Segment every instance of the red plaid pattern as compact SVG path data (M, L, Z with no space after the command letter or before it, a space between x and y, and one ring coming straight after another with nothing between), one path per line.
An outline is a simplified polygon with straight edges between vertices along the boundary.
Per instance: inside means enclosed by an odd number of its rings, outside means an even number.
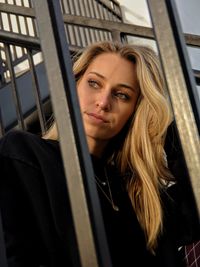
M200 267L200 241L193 243L189 245L185 246L185 256L186 266L189 267Z

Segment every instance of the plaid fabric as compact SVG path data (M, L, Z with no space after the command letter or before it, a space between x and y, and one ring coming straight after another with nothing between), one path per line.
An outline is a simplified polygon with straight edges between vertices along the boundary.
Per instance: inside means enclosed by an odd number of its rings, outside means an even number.
M185 246L185 258L186 266L189 267L200 267L200 241L193 243L189 245Z

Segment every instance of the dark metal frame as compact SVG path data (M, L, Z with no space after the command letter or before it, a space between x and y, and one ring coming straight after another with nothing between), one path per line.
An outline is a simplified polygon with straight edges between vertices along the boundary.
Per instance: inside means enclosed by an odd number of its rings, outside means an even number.
M11 13L30 17L34 20L37 16L38 29L35 37L21 35L0 30L1 42L5 43L9 60L9 44L26 47L35 92L37 107L41 129L45 133L45 118L36 74L32 56L34 49L38 51L42 48L45 61L47 74L54 112L59 130L61 149L66 177L66 183L71 201L78 248L80 255L80 265L84 267L111 266L110 260L97 192L93 179L94 174L85 139L79 108L74 109L78 104L75 87L75 83L71 68L70 49L78 49L77 44L73 47L67 45L63 22L67 25L86 26L94 31L106 30L112 35L112 39L121 41L123 37L130 35L154 40L156 36L166 81L169 91L181 142L198 210L200 212L200 183L197 179L200 173L199 136L198 130L199 114L198 106L194 112L196 103L194 99L190 102L189 96L195 92L193 75L184 69L184 65L190 66L184 50L184 40L180 38L180 27L176 19L168 14L175 9L170 1L158 0L148 0L149 8L151 12L154 29L126 24L121 22L91 18L67 14L62 14L57 0L34 0L35 10L31 8L18 7L0 3L0 9ZM200 36L184 34L187 45L200 47ZM13 78L13 89L16 94L15 75L12 71L14 64L10 58L10 71ZM23 115L19 112L18 121L23 129ZM20 110L20 101L16 100L16 110ZM0 124L0 133L4 135L4 126ZM198 82L199 72L194 71ZM109 1L100 1L106 6ZM171 31L177 27L176 35ZM41 38L37 36L39 30ZM190 94L186 89L190 87Z
M71 205L77 242L81 265L83 267L95 267L99 266L106 267L110 267L111 265L101 211L95 183L93 179L94 175L91 160L88 151L81 118L78 100L76 95L75 82L72 71L71 64L71 59L65 35L64 28L60 6L57 0L35 0L35 8L37 17L38 27L41 37L41 43L47 74L55 117L59 133L59 137L66 179L67 188Z

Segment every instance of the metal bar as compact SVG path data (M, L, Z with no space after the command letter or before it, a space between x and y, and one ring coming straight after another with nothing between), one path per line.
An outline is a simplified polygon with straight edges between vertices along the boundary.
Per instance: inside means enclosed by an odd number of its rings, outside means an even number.
M76 15L84 15L87 13L83 14L85 13L82 13L82 9L80 3L80 1L75 1L74 3L76 7ZM82 1L83 1L84 0L82 0Z
M119 30L124 33L127 34L132 34L136 36L147 38L154 39L154 35L152 30L151 28L138 26L133 25L119 22L115 22L106 20L90 18L81 16L77 16L66 14L64 14L63 18L65 23L74 24L82 26L88 25L86 26L100 29L105 30L105 29L109 31L115 30Z
M197 85L200 85L200 70L193 70L196 81Z
M69 1L70 0L65 0L67 2L67 6L70 14L72 13L71 8ZM63 0L63 1L64 1L64 0Z
M83 13L82 11L80 15L88 17L91 17L91 13L89 8L87 0L83 0L82 2L81 0L80 6L83 11Z
M2 137L5 133L5 131L2 118L2 114L1 107L0 108L0 137Z
M90 17L93 18L95 17L95 15L94 11L95 13L93 0L87 0L89 7L88 9L90 10Z
M99 7L97 1L98 0L94 0L92 1L93 7L93 8L95 15L96 19L101 19L100 14Z
M3 24L2 17L2 13L0 11L0 29L3 29Z
M59 2L56 0L34 0L35 6L43 53L54 112L58 128L60 139L61 150L66 178L66 182L70 200L80 259L82 267L94 267L98 266L105 267L110 267L111 265L109 254L97 191L95 183L93 179L94 175L91 160L89 155L85 136L79 106L78 99L76 93L75 82L71 66L71 60L67 42L65 37L64 28ZM92 218L93 223L91 226L90 215ZM86 186L87 196L83 187Z
M200 135L200 97L198 93L196 88L194 76L192 72L192 68L190 62L190 61L187 50L186 51L185 41L183 37L181 26L176 8L174 1L170 0L166 2L166 6L168 10L169 17L171 22L174 38L176 42L177 50L184 75L187 88L191 104L199 133Z
M22 34L21 25L19 20L19 16L16 15L16 18L18 31L19 34Z
M30 37L30 30L28 24L27 17L23 17L25 29L28 36L29 35ZM33 30L34 32L34 37L35 35L35 30Z
M104 11L104 7L101 3L100 5L100 2L98 2L99 6L100 13L101 15L101 19L105 20L106 18Z
M105 6L103 6L103 10L104 16L106 20L110 20L109 19L110 10Z
M41 131L43 135L46 131L45 115L43 109L42 99L40 93L38 81L36 72L35 67L33 60L33 55L31 50L29 49L28 48L27 53L29 63L31 76L32 80L34 95L35 95L36 103L38 114L41 130Z
M112 31L112 29L120 30L122 33L132 35L140 36L146 38L154 39L154 35L152 30L151 28L134 25L129 24L125 23L110 21L106 21L100 20L98 15L96 13L95 16L99 19L90 18L82 16L77 16L70 14L65 14L64 17L66 23L70 23L79 24L83 26L87 25L88 26L92 27L96 27L109 30L110 31ZM34 9L30 7L31 8L26 7L4 4L0 3L0 10L1 12L10 13L23 16L35 18L35 16ZM187 45L195 46L200 47L200 37L199 35L189 34L184 34L186 41ZM94 2L90 2L90 8L95 11L96 10L94 4ZM70 9L70 13L72 12Z
M154 33L152 29L148 27L133 25L125 23L110 21L105 21L100 19L90 18L82 16L76 16L68 14L64 14L63 18L65 23L74 24L82 26L88 25L86 26L105 30L106 28L108 31L117 30L124 34L137 36L143 38L154 39ZM186 40L186 44L191 46L200 47L200 37L199 35L189 34L184 34Z
M102 5L100 6L105 6L110 12L114 14L115 17L120 17L121 14L116 10L113 10L112 5L111 7L111 2L112 2L114 1L102 0L97 1ZM119 3L115 2L115 5L119 7ZM122 19L122 18L123 17L119 18Z
M1 12L10 13L17 15L19 15L26 16L34 18L35 16L34 9L30 7L26 7L22 6L12 5L8 4L0 3L0 10Z
M99 18L104 20L105 18L103 12L103 8L102 4L98 1L96 3L97 5L97 9L100 16L101 17Z
M185 38L185 40L186 44L192 46L196 47L200 47L200 37L199 35L189 34L184 34Z
M76 13L76 9L75 5L74 0L70 0L70 4L72 8L71 7L72 13L72 14L77 15Z
M122 42L121 41L121 32L117 30L115 30L111 32L112 38L114 41Z
M200 171L200 148L199 135L193 112L188 93L187 87L191 88L194 84L191 79L190 81L186 81L188 75L183 62L186 55L182 49L184 45L180 45L181 40L177 40L180 36L180 28L175 37L172 29L179 26L177 22L171 23L168 10L164 0L156 1L158 0L148 0L148 3L151 15L155 33L158 46L160 52L160 56L166 80L171 100L175 118L184 155L196 203L198 212L200 216L200 181L199 177ZM182 50L182 56L182 60L180 57L180 50ZM186 60L189 68L191 64Z
M40 48L40 42L38 37L33 37L17 34L5 31L0 30L0 40L3 42L9 43L10 44L23 46L28 48L29 47L35 50L39 50Z
M3 50L1 46L0 49L0 89L1 87L1 86L5 84L5 77L4 76L5 68L3 64L2 56L2 52Z
M34 0L28 0L28 6L32 8L33 6L32 1ZM23 6L27 6L25 4L25 0L23 0Z
M11 55L10 46L6 44L5 45L5 50L7 61L8 69L10 73L11 85L13 97L16 109L17 120L18 122L19 128L25 130L25 126L23 117L23 113L22 113L20 100L19 95L17 89L17 85L15 77L14 68L12 63L12 59Z

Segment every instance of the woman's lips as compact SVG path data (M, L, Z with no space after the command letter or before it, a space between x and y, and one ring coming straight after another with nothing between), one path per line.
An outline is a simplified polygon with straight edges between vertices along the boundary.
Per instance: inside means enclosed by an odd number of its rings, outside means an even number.
M98 114L94 113L86 113L87 115L92 117L96 119L105 123L106 123L110 122L107 120L102 116Z

